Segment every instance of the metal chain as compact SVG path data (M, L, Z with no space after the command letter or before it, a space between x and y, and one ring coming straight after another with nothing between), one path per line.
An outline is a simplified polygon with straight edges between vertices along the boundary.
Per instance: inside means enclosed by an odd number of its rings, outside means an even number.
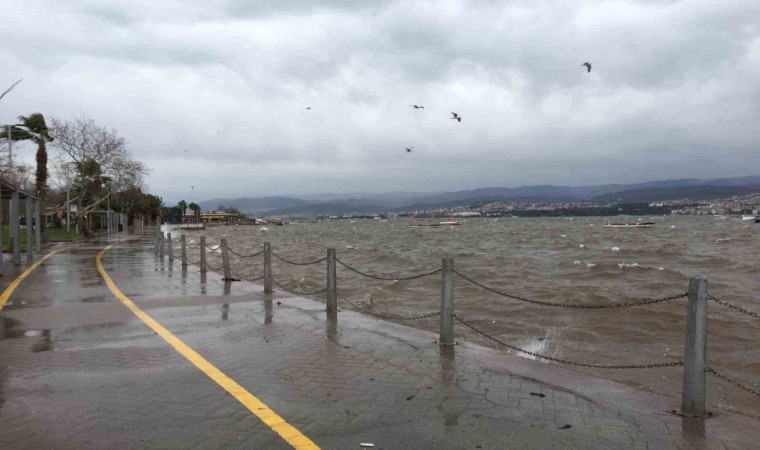
M336 257L336 261L347 269L360 275L370 278L378 280L391 281L401 281L417 279L429 276L441 272L442 269L440 268L427 272L411 276L405 277L386 277L373 275L363 272L348 265Z
M453 269L454 273L465 280L481 288L496 294L509 298L528 303L536 304L544 306L577 309L609 309L631 307L647 305L665 302L687 297L688 292L655 299L642 299L642 301L617 303L604 305L590 305L568 304L535 300L507 293L487 286Z
M211 264L207 262L207 267L212 270L221 270L224 266L223 264L217 268L217 267L212 266Z
M292 265L303 266L311 265L320 263L327 260L327 257L322 258L317 260L306 262L299 262L291 261L280 256L275 253L270 251L270 253L278 259L282 261Z
M196 244L198 245L193 246L189 244L186 244L187 248L192 249L198 248L200 247L200 243Z
M264 278L264 275L254 278L247 278L242 276L238 274L231 268L230 271L233 276L246 281L250 281L253 282L258 281Z
M209 250L213 251L221 248L221 244L215 247L212 247L208 245L206 245L206 248Z
M171 242L174 243L180 243L181 241L181 239L177 239L177 240L172 239Z
M396 320L417 320L436 316L441 314L439 312L435 312L421 315L417 316L404 316L388 315L374 312L366 309L345 298L343 300L347 303L351 305L355 308L367 314L381 318L385 319Z
M733 309L750 316L756 318L760 318L760 314L753 312L738 306L732 304L726 301L721 300L713 296L708 295L708 299L722 305Z
M598 368L609 369L645 369L682 366L684 361L679 361L663 363L655 363L631 365L627 364L623 365L588 363L552 357L533 352L511 345L480 330L468 322L460 318L452 313L452 317L475 332L505 347L521 353L533 356L537 358L574 366Z
M754 389L741 383L738 381L720 373L711 367L706 367L706 371L711 373L720 378L740 388L757 396L760 396L760 391Z
M193 265L197 265L196 266L200 264L200 260L196 261L198 262L193 261L188 258L188 262Z
M230 248L228 246L228 252L229 252L239 257L246 258L250 258L255 257L263 253L265 251L264 250L248 255L241 254L236 252Z
M309 292L306 291L302 292L295 291L287 288L278 282L276 279L272 278L272 281L278 286L282 289L290 293L297 295L306 295L304 296L313 295L317 295L323 293L327 291L327 288L322 289L317 291Z

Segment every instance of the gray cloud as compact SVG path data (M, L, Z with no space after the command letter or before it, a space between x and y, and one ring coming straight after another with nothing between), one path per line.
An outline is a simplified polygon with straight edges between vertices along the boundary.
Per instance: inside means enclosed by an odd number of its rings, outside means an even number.
M24 82L0 104L0 124L34 111L64 118L84 113L128 138L133 154L151 166L150 188L167 199L328 191L440 190L483 186L551 183L584 184L689 176L701 177L760 174L757 143L760 136L760 24L760 4L753 0L704 1L515 1L337 1L319 2L168 1L66 2L12 0L7 13L0 17L0 86L24 77ZM579 65L586 60L595 63L590 75ZM462 124L449 119L450 110L462 114ZM426 105L424 112L408 108L412 103ZM408 145L416 145L412 155L402 153Z

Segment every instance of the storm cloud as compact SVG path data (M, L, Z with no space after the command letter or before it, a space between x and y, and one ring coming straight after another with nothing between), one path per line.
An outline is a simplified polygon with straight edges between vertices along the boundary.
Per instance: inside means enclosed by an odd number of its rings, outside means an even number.
M11 123L17 115L39 112L62 119L84 114L128 138L133 155L151 167L148 186L167 201L297 193L413 190L434 191L491 186L633 182L664 178L760 175L760 3L755 0L693 1L377 1L341 0L314 2L304 0L264 1L97 1L9 0L0 19L0 89L23 77L24 81L0 103L0 123ZM464 117L461 123L449 119L452 110ZM580 64L592 61L591 74ZM424 111L410 108L411 104L425 105ZM415 151L407 155L403 148L414 145Z

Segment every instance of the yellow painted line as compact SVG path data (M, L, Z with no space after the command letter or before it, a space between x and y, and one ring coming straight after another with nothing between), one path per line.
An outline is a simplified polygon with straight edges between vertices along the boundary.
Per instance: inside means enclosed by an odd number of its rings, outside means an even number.
M218 384L285 440L295 449L319 449L319 447L297 429L289 424L264 403L218 369L190 347L174 335L136 305L117 287L105 270L101 261L103 255L114 245L108 245L96 256L96 265L107 286L118 299L150 328L167 341L170 345L210 378Z
M0 297L0 309L1 311L7 301L23 279L24 279L37 267L43 262L51 256L62 250L56 250L49 253L40 259L30 266L11 283L4 291Z

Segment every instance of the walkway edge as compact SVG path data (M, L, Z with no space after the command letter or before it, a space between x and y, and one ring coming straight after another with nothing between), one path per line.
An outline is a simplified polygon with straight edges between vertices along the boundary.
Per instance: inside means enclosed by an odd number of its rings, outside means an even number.
M21 274L5 289L0 297L0 311L4 307L7 301L23 279L24 279L35 269L43 262L50 257L55 254L61 251L60 249L51 252L47 254L43 257L30 266Z
M141 309L134 303L119 289L105 270L102 264L102 256L113 247L112 243L99 252L96 258L96 265L99 272L112 294L149 327L159 335L178 352L231 395L292 446L297 449L319 450L319 447L297 429L289 424L264 403L218 369Z

